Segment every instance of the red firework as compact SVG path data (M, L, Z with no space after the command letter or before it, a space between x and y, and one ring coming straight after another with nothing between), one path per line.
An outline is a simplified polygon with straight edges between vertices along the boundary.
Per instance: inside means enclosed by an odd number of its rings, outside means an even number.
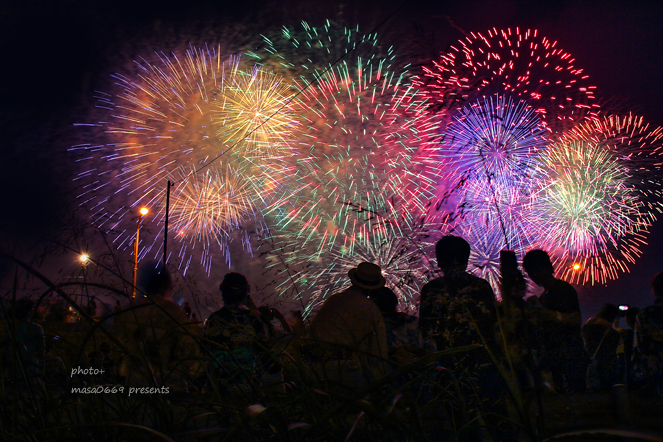
M541 115L551 131L557 131L556 120L577 121L588 117L593 118L599 107L595 102L594 87L588 82L588 75L574 64L575 60L570 54L557 46L557 42L539 35L536 29L521 32L519 28L502 30L494 28L484 33L472 33L452 46L432 67L423 67L423 74L416 79L416 83L438 111L454 111L467 102L484 95L499 93L527 102Z

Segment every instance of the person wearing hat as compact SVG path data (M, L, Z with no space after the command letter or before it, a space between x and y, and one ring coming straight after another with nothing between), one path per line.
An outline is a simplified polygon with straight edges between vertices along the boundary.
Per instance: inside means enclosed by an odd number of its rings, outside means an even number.
M362 262L355 268L349 270L348 275L352 285L345 290L328 298L311 323L311 338L322 351L317 370L323 379L353 388L365 386L386 373L386 361L388 354L385 326L380 310L368 297L371 291L385 286L385 280L379 266L368 262Z

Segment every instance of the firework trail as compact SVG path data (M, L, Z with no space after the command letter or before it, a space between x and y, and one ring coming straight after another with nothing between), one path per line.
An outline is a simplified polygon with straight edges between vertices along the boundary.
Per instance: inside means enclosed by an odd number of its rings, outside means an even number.
M504 94L516 100L524 101L537 112L550 130L556 133L560 121L580 121L586 118L593 118L598 106L594 101L594 87L588 81L588 76L579 68L574 65L575 59L568 53L557 47L557 43L538 35L538 31L529 29L523 32L519 28L500 30L494 28L484 33L471 33L456 43L431 67L424 67L423 74L414 82L422 89L422 93L431 99L437 109L453 114L457 108L481 95Z
M116 244L125 248L134 237L131 220L137 207L146 206L156 215L149 218L150 224L163 225L166 179L176 183L172 204L177 214L175 224L184 234L177 237L183 240L179 251L180 265L191 262L191 248L198 244L202 249L201 262L209 273L212 257L209 248L213 243L223 247L228 242L228 229L244 227L260 218L260 210L282 202L290 176L285 159L295 155L288 138L296 123L285 109L274 118L266 119L286 103L292 92L280 77L253 67L242 68L239 57L224 59L219 48L189 48L184 54L156 54L156 61L137 61L135 75L114 75L119 91L116 95L98 93L98 106L108 111L106 119L94 125L105 131L108 144L75 146L90 153L91 167L80 174L79 178L91 180L79 198L91 211L94 223L117 233ZM252 199L240 203L247 209L219 211L213 207L198 213L185 214L187 210L200 211L200 202L226 198L229 193ZM163 234L162 226L161 233L155 235L153 243L143 242L140 257L152 252L157 258L161 245L157 238ZM217 227L204 234L201 228L213 219Z

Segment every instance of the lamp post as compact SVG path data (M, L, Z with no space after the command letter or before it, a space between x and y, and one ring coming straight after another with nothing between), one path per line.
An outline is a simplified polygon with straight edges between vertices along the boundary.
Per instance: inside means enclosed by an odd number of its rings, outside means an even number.
M79 261L81 265L81 269L83 281L83 284L81 290L81 299L80 304L82 307L84 300L86 293L87 297L88 306L90 303L90 298L86 283L86 272L87 266L90 262L90 258L89 254L85 253L81 253L79 256Z
M138 246L139 240L139 234L141 225L142 217L150 211L146 207L140 208L138 221L137 230L134 247L134 256L133 279L133 286L132 299L135 299L136 295L137 273Z
M168 231L169 211L169 207L170 189L172 184L170 180L167 181L166 204L165 218L164 235L164 240L163 263L163 268L166 269L167 253L167 243Z

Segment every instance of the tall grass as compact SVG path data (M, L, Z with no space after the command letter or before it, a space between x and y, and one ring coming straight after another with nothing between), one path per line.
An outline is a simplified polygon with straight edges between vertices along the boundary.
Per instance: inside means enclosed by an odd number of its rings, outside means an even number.
M219 363L208 350L213 344L196 332L184 327L176 332L195 340L197 346L188 357L202 367L198 375L183 370L184 361L171 367L150 366L142 378L146 387L170 386L169 394L128 394L129 380L111 376L70 375L73 367L88 368L93 362L88 358L104 342L110 343L112 358L130 357L139 362L150 361L141 346L128 346L120 329L111 323L117 314L129 314L138 307L133 305L120 312L109 313L100 318L88 316L73 294L84 289L98 294L104 292L127 297L131 287L122 288L90 282L56 284L29 264L9 256L15 267L37 279L44 286L39 302L54 296L62 299L81 312L82 322L75 324L42 323L51 346L51 354L61 358L66 368L64 372L54 369L39 376L32 375L23 368L15 350L20 343L13 339L11 315L3 317L1 334L7 336L0 353L0 432L4 441L122 441L126 440L169 441L356 441L590 440L600 434L606 440L663 440L652 431L635 431L614 425L599 429L595 422L585 428L570 430L553 415L557 412L537 405L537 395L553 395L537 389L527 392L521 391L511 361L498 349L486 344L450 349L426 355L405 366L397 366L388 374L360 388L349 388L327 380L300 355L318 344L304 337L282 336L268 349L283 365L284 383L269 387L248 372L251 389L241 394L229 394L226 382L205 374L214 363ZM456 364L441 366L440 361L476 360L479 353L505 385L503 397L486 396L479 378L486 368ZM109 389L103 393L75 393L71 388L100 387ZM15 288L2 299L6 312L17 295ZM124 392L112 392L123 386Z

